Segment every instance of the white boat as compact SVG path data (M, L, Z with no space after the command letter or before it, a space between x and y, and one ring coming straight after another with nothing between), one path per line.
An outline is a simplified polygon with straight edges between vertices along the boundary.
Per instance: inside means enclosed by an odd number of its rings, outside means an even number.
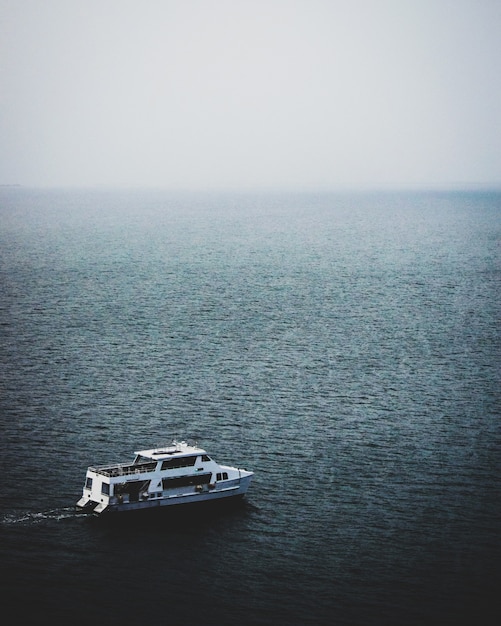
M88 468L82 496L76 505L78 510L100 516L104 514L119 513L178 505L215 502L225 499L243 497L247 491L255 473L246 470L219 464L208 456L205 450L187 443L174 441L172 445L153 449L135 452L135 458L131 463L117 464Z

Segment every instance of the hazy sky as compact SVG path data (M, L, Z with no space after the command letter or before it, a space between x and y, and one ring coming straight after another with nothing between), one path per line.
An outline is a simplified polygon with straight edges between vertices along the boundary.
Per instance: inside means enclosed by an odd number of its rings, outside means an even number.
M177 188L328 187L501 184L501 0L0 0L0 183L51 186L127 185Z

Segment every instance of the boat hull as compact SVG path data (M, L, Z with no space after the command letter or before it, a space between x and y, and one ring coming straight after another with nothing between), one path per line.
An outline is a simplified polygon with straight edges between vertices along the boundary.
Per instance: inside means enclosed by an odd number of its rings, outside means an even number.
M250 485L252 475L240 478L238 485L215 490L208 489L201 492L178 493L154 499L141 500L123 503L112 503L105 505L91 501L87 501L84 506L77 505L77 510L99 517L121 516L132 513L151 511L162 509L178 510L187 508L191 508L195 505L221 506L222 504L240 500L244 497Z

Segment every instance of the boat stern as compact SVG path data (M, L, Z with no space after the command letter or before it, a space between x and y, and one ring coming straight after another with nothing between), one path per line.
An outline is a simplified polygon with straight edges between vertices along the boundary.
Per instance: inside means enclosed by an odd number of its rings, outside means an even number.
M89 468L86 475L85 483L81 497L76 504L77 511L94 513L103 511L109 505L110 495L110 481L104 476L99 474L91 468Z

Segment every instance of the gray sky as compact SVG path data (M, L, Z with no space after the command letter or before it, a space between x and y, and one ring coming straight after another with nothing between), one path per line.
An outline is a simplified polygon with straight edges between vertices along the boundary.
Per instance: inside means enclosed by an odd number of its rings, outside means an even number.
M432 186L501 184L501 0L0 0L0 183L51 186L126 185L177 188L345 188L364 186Z

